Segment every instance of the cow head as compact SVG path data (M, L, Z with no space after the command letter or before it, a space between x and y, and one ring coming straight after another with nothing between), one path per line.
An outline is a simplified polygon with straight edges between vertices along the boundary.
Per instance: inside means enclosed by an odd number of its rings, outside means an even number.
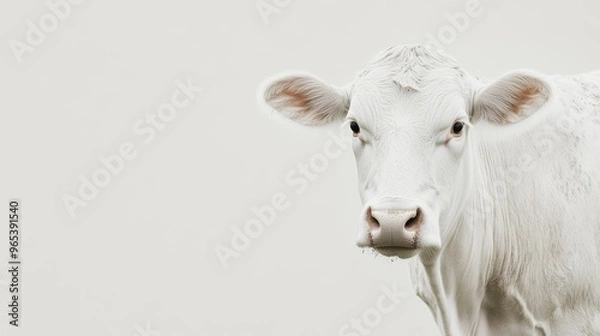
M358 174L360 195L364 205L360 220L357 244L362 247L372 247L383 255L409 258L421 252L428 254L438 251L469 196L472 167L475 161L473 125L476 121L499 125L513 123L525 118L545 102L549 93L548 87L543 79L536 75L518 72L512 73L487 86L465 73L448 55L420 46L390 47L359 73L351 84L341 88L330 86L312 75L298 74L280 76L267 82L261 95L269 106L291 119L306 125L321 125L339 122L352 139Z

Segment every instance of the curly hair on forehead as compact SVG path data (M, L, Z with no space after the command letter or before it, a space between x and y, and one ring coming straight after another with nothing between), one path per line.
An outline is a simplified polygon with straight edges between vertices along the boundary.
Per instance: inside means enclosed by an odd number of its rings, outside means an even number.
M422 89L428 74L437 69L455 69L459 74L464 74L455 59L440 50L424 45L418 44L414 45L391 46L376 56L362 71L358 73L357 79L368 77L378 69L384 69L390 78L400 86L406 89L418 91Z

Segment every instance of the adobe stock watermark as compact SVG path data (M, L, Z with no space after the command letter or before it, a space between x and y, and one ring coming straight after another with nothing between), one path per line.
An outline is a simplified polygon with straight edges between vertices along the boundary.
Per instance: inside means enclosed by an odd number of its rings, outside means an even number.
M456 40L459 34L465 32L468 28L472 19L480 16L484 11L484 10L479 0L467 0L464 7L464 11L460 11L453 14L446 13L445 17L448 23L444 25L437 31L436 35L429 33L426 34L426 39L425 44L432 46L438 49L444 49L444 45L450 45Z
M224 268L228 267L231 259L237 259L251 246L253 241L259 238L267 228L275 222L278 214L291 206L290 193L285 191L277 191L270 196L269 203L251 207L252 217L241 226L235 225L231 228L231 235L227 244L218 244L213 248L219 262ZM350 146L351 138L341 134L328 131L329 138L324 144L321 151L313 155L305 162L300 163L285 175L284 180L286 186L293 189L293 194L300 195L308 189L310 183L318 179L319 175L328 169L330 161L339 157L345 149Z
M380 288L382 293L378 297L372 306L363 311L359 317L350 319L350 320L339 328L338 336L362 336L369 335L376 327L380 325L384 317L395 309L401 302L401 300L407 297L408 293L403 290L399 290L397 284L393 283L391 288L390 288L383 284Z
M194 85L191 78L184 79L177 79L174 84L175 88L169 99L158 106L154 111L148 112L133 123L131 127L132 135L127 137L132 140L123 141L112 154L102 154L98 156L98 167L87 174L78 176L79 186L73 194L65 193L62 198L63 205L71 218L75 218L77 209L86 207L97 198L102 189L106 187L114 178L124 171L128 163L136 158L140 146L151 144L159 133L165 129L177 116L196 99L198 93L202 91L202 88Z
M146 322L145 326L141 326L140 324L136 324L134 327L135 332L130 336L161 336L161 333L157 330L154 329L149 322Z
M32 53L46 41L49 35L56 31L59 27L60 23L66 20L71 16L74 9L86 0L51 0L46 3L46 10L37 19L30 19L26 21L26 27L23 40L12 38L9 41L9 45L18 63L22 63L26 54Z
M276 14L280 12L291 3L291 0L258 0L255 2L255 6L265 26L268 26L269 22L269 17L274 14Z

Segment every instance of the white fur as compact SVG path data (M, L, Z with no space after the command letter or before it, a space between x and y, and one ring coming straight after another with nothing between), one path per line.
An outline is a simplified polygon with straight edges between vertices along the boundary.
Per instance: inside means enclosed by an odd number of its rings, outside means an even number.
M513 72L489 84L467 74L447 55L421 46L392 47L381 54L345 89L333 89L317 79L274 80L266 86L266 103L290 117L308 125L339 119L341 114L359 123L361 130L353 144L359 175L359 190L366 210L371 205L392 200L403 207L419 205L423 210L424 218L415 252L396 254L401 257L411 257L411 275L417 294L428 304L443 335L600 335L600 155L600 72L568 77L551 77L528 71ZM317 101L301 107L288 96L277 95L282 84L294 86ZM361 219L358 241L359 246L369 246L369 225ZM451 136L450 130L455 120L465 120L466 129L461 136Z

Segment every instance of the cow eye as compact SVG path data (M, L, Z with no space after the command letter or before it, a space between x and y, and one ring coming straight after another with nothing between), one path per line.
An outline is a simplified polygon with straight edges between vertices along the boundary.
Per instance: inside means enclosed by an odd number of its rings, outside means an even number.
M465 124L461 121L457 121L453 124L452 129L452 133L458 135L463 131Z
M357 122L356 121L352 121L350 124L350 127L354 134L358 134L360 132L360 128Z

